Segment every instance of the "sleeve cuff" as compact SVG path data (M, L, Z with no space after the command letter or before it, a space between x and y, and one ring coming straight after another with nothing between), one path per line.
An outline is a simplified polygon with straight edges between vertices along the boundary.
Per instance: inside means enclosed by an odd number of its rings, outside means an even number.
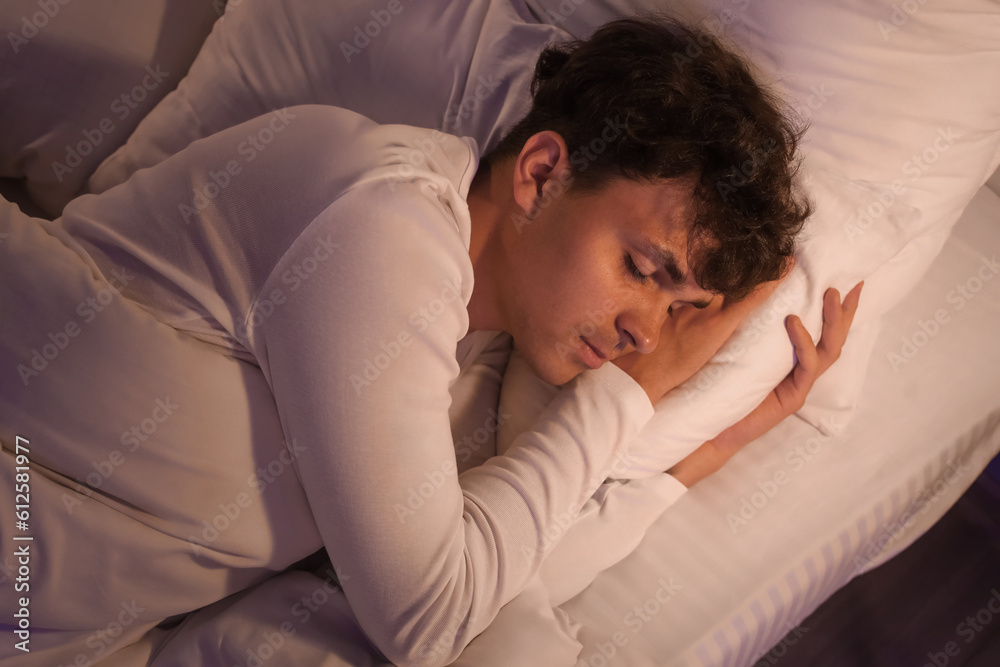
M688 491L688 488L675 477L667 473L664 473L650 478L654 480L655 493L668 505L672 504Z
M654 408L644 389L629 375L613 363L605 363L601 368L584 372L581 377L585 377L603 385L619 398L635 416L639 423L644 424L651 419L654 413Z

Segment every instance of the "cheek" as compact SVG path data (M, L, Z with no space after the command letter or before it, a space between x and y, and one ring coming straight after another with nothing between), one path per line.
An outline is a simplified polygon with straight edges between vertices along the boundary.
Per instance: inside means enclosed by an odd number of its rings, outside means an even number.
M587 321L589 313L608 310L608 304L622 301L623 280L621 270L620 243L608 241L607 235L588 233L589 227L580 220L539 220L543 225L526 231L530 233L516 255L516 269L511 279L514 283L524 327L536 334L551 339L563 340L572 329Z
M564 344L575 345L580 334L596 339L603 343L607 343L614 339L614 314L620 309L625 297L622 279L607 267L607 260L600 262L593 260L593 254L589 253L585 261L576 263L565 269L558 301L549 305L549 320L555 334Z
M571 320L579 316L581 307L585 306L595 291L602 289L602 281L592 262L588 260L589 254L579 252L577 248L566 248L564 252L554 256L545 268L546 273L544 282L546 294L545 305L551 317L563 320Z
M568 278L565 285L566 292L577 306L591 308L609 298L621 299L623 289L628 287L623 277L620 258L616 252L590 246L582 249L566 258L565 272Z

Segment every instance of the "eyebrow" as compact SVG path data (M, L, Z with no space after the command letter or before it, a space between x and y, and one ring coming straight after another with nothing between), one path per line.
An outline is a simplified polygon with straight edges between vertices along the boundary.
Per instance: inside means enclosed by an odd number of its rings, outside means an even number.
M688 278L680 270L675 256L672 251L653 242L650 238L643 236L640 241L643 251L653 258L655 262L663 266L670 278L678 285L684 285L688 283ZM711 304L711 299L705 299L691 302L694 307L700 309L706 308Z

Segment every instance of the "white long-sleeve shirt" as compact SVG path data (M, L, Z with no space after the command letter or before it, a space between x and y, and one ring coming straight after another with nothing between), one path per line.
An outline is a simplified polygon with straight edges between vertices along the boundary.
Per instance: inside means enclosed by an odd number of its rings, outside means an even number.
M379 126L351 112L329 107L297 107L264 116L211 137L100 196L81 198L68 207L60 224L107 276L116 269L131 276L120 292L165 323L232 356L258 365L271 390L286 444L295 444L294 466L316 528L342 578L345 592L366 634L393 662L447 664L523 588L572 518L606 478L613 462L653 413L641 387L613 365L582 374L561 392L533 431L522 434L505 454L458 474L464 444L453 441L450 412L462 412L450 392L462 372L495 337L480 332L468 335L467 305L474 284L468 251L471 223L465 199L478 161L473 141L404 126Z

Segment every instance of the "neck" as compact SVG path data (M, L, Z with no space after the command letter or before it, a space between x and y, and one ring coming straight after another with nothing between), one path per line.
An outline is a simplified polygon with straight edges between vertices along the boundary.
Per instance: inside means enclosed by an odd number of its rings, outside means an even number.
M470 322L469 331L492 330L506 331L507 327L503 317L500 295L500 280L504 274L499 232L504 214L504 202L511 197L509 179L504 181L504 165L492 165L482 161L472 183L467 200L471 218L471 239L469 253L474 268L474 288L468 308Z

